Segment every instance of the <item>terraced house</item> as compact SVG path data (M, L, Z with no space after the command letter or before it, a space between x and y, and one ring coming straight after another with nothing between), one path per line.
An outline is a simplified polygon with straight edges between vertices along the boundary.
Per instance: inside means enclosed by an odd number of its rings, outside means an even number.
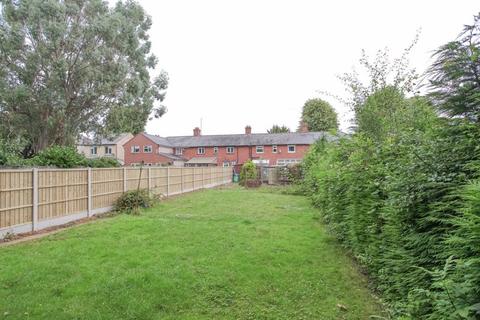
M233 166L240 165L250 159L257 164L270 166L287 164L300 162L308 149L314 142L324 137L329 140L334 140L334 136L324 132L282 133L277 134L259 133L252 133L251 126L246 126L244 134L208 135L203 135L198 127L193 130L193 136L182 136L162 137L145 133L138 134L124 144L126 165L138 165L142 162L146 165L208 166Z

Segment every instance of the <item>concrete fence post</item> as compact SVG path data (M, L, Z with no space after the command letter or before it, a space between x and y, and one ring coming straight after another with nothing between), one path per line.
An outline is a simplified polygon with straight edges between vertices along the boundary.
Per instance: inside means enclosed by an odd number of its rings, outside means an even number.
M167 197L169 196L170 192L170 167L167 167L167 189L166 193Z
M147 188L147 189L150 193L151 191L151 169L150 166L147 170L147 183L148 181Z
M38 192L38 170L39 169L35 168L32 171L32 201L33 199L32 205L33 203L32 210L32 231L34 231L38 230L38 199L39 197Z
M90 217L92 214L92 171L90 167L87 170L87 217Z
M126 167L123 167L123 189L124 193L127 192L127 171Z

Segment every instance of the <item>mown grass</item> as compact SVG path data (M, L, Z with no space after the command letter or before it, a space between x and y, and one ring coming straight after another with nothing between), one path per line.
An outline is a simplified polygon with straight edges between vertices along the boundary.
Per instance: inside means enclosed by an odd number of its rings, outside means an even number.
M304 197L235 188L227 188L197 192L166 201L138 216L121 215L67 230L33 242L0 248L0 317L11 319L366 319L381 312L378 304L368 290L366 282L318 220L317 213ZM344 305L346 310L339 309L338 304Z

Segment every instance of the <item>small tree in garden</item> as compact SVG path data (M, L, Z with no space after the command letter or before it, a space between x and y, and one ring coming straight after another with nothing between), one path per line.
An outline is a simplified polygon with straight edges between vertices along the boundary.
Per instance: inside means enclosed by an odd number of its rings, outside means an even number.
M257 178L257 169L255 164L250 160L248 160L248 161L244 163L241 169L240 176L240 183L241 185L245 185L246 181L251 180L256 180Z

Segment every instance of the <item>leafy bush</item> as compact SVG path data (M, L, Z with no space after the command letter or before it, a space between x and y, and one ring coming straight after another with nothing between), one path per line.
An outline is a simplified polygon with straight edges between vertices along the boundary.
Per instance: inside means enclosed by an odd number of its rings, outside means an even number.
M290 183L298 184L302 179L302 165L300 164L290 164L288 165L283 167L279 167L278 169L279 171L280 181Z
M102 158L93 159L89 159L88 161L88 165L89 167L100 168L119 167L121 165L120 164L116 159L112 158L104 157L100 157Z
M29 162L31 165L44 166L54 166L60 168L68 168L83 167L88 165L87 159L82 155L78 153L75 147L57 146L53 146L43 150L30 160Z
M116 159L104 157L96 159L88 159L83 155L78 153L75 147L61 146L53 146L45 149L32 158L26 159L21 158L18 149L13 145L0 142L0 165L17 166L49 166L61 168L92 167L100 168L115 167L119 167L120 165Z
M155 200L146 189L140 189L138 190L132 190L124 193L116 202L114 207L116 211L123 212L129 214L139 214L139 208L148 208L154 206Z
M245 185L246 181L249 180L256 180L257 178L257 168L255 164L250 160L247 160L243 165L241 169L240 176L240 183L241 185Z

